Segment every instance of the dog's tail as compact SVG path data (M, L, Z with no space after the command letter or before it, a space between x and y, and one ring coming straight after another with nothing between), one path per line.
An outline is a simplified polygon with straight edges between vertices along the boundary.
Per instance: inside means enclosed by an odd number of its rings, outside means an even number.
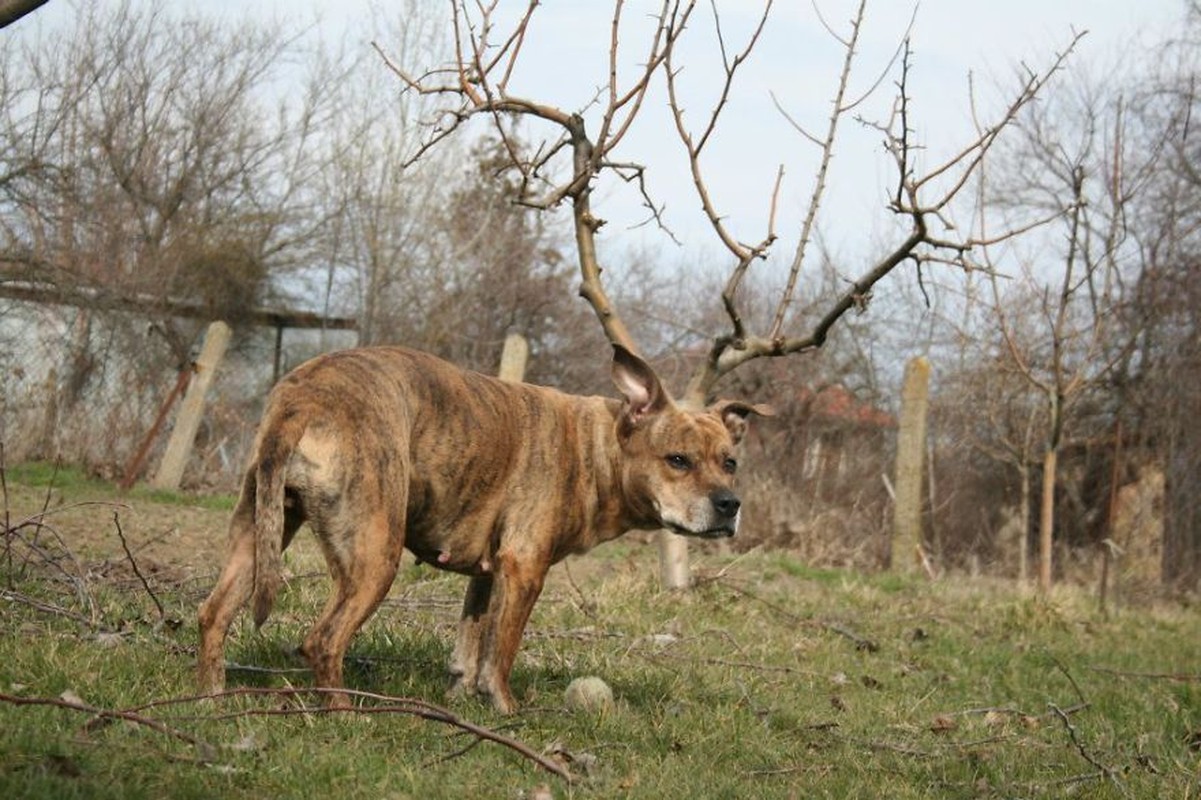
M261 626L270 614L281 582L281 559L284 519L285 485L287 463L303 433L304 425L286 424L264 433L259 442L255 469L255 551L254 584L252 599L253 616L256 627Z

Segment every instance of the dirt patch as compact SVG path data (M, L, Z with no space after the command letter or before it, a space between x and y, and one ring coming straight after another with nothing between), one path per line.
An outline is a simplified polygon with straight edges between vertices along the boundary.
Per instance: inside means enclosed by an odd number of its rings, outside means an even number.
M216 575L223 557L229 512L185 505L157 503L101 493L75 493L67 499L58 491L9 484L7 498L6 527L21 527L20 534L29 541L40 541L70 552L78 560L109 572L119 572L128 561L122 542L122 537L142 570L174 570L180 580Z

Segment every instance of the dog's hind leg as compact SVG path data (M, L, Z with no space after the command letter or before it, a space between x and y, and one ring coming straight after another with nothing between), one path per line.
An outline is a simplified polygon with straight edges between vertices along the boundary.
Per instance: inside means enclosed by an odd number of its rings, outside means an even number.
M250 492L243 492L231 520L225 565L218 582L199 609L200 639L198 657L198 684L201 693L214 694L223 691L225 682L224 646L228 630L239 611L249 598L253 588L255 547L254 510L253 487Z
M352 637L376 609L387 593L396 575L403 539L403 531L390 522L387 514L381 511L375 514L357 531L340 536L330 530L319 533L335 585L334 593L321 616L304 640L301 650L313 669L315 684L322 689L343 689L343 659ZM330 707L348 707L350 703L348 695L333 692L326 700Z
M493 575L486 574L472 577L467 589L455 647L450 661L449 670L452 682L447 694L453 696L475 693L481 648L481 639L489 626L488 614L493 585Z
M225 565L216 585L199 609L200 642L198 656L198 683L201 693L214 694L223 691L225 682L224 647L229 629L237 615L252 593L254 581L255 535L255 477L252 469L246 476L238 503L231 518ZM286 549L304 519L298 508L285 508L282 549Z

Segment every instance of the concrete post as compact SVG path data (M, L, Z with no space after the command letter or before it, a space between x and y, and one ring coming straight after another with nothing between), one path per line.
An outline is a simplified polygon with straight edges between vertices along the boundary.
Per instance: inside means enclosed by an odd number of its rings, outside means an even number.
M194 374L187 390L158 471L150 483L155 488L174 490L179 488L203 414L206 394L226 351L232 330L223 321L212 322L207 330L201 353L196 362Z
M891 555L891 570L909 574L922 568L922 496L923 458L926 447L928 392L930 365L925 357L915 357L907 363L904 374L896 460L894 522Z
M506 337L503 347L498 375L501 380L512 382L523 382L529 351L528 343L523 335L512 333Z

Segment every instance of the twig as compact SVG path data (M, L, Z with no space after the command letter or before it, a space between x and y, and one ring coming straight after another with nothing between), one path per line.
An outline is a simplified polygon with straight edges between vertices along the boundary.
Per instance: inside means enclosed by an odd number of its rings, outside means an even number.
M449 761L462 756L469 752L481 743L483 739L476 737L469 742L464 746L454 751L423 762L421 767L425 768Z
M118 509L130 509L127 503L101 500L89 500L69 503L57 506L53 509L45 508L41 511L25 518L8 529L14 531L31 526L37 528L45 526L44 518L67 511L90 506L105 506Z
M311 667L302 667L280 668L266 667L251 665L245 665L233 663L225 663L225 670L228 672L234 672L275 675L294 674L307 674L312 672Z
M88 605L95 613L95 605L86 590L84 570L72 551L67 547L63 535L54 527L43 520L36 522L26 521L9 529L8 534L9 543L19 541L27 550L23 557L20 569L22 574L35 555L38 559L40 564L59 572L68 583L75 587L81 604ZM38 532L44 530L50 532L61 553L50 552L38 539ZM19 532L25 527L33 527L36 532L28 539ZM74 572L67 569L60 563L65 557L74 568Z
M543 639L567 639L581 641L594 641L602 639L620 639L627 638L627 634L614 631L599 630L592 625L581 628L562 630L527 630L524 637L528 640Z
M0 589L0 598L28 606L43 612L65 617L83 624L93 629L105 632L113 632L115 630L86 616L55 605L36 600L25 595L9 589Z
M754 554L759 552L762 548L762 544L758 544L753 547L740 554L733 559L712 575L704 576L698 576L694 585L698 587L708 583L719 581L726 577L728 572L741 561Z
M596 620L596 603L588 599L575 580L568 563L564 560L563 565L566 577L571 588L578 598L577 606L589 619Z
M568 782L573 780L571 773L558 763L542 755L520 741L496 731L463 719L447 709L420 699L385 695L350 689L306 688L267 688L245 687L210 695L198 695L160 700L120 712L136 714L146 709L209 700L218 700L244 696L287 697L296 698L312 695L339 694L382 704L369 706L363 705L348 708L326 707L277 708L273 709L249 709L221 714L198 716L204 720L230 720L253 716L285 716L301 714L344 713L378 714L383 713L407 714L456 727L477 737L507 747Z
M880 649L878 643L853 631L840 623L829 621L806 619L743 588L731 582L727 581L721 584L734 591L758 602L777 613L802 624L815 625L823 629L843 636L855 643L857 649L864 650L868 652L876 652Z
M427 767L446 762L454 759L466 754L476 747L484 740L476 736L464 746L454 751L429 760L423 763L421 767ZM501 727L517 727L511 724ZM463 734L460 732L452 735L457 736Z
M1075 748L1081 757L1112 782L1124 797L1131 796L1126 788L1117 775L1115 770L1103 764L1090 753L1080 740L1075 727L1071 722L1067 714L1054 704L1049 704L1049 708L1063 723Z
M1096 672L1124 677L1159 680L1167 680L1177 682L1201 682L1201 674L1144 672L1136 671L1126 671L1103 667L1090 666L1086 669Z
M185 732L171 727L157 720L146 717L131 710L114 710L99 708L86 703L77 702L63 698L29 698L0 693L0 701L15 705L46 706L59 707L95 715L94 719L87 723L85 729L94 728L99 721L123 720L146 727L194 746L202 763L209 763L215 759L216 748L209 744Z
M1055 780L1046 784L1047 788L1052 787L1070 786L1081 783L1102 779L1106 777L1105 772L1093 772L1091 773L1081 774Z
M821 622L822 628L843 636L847 638L853 642L858 650L863 650L867 652L877 652L880 645L873 640L862 636L838 623L830 622Z
M837 139L838 125L847 111L844 102L857 52L857 44L865 17L866 0L861 0L858 9L851 22L851 34L847 42L838 84L832 102L832 108L825 133L821 140L821 156L808 202L807 210L801 226L798 244L789 268L786 284L779 298L767 338L772 341L781 338L790 307L794 302L799 275L802 267L806 262L806 250L813 236L819 212L826 197L827 178Z
M12 541L14 532L10 525L10 517L8 487L6 477L4 444L0 440L0 501L3 507L4 560L6 567L6 572L9 588L13 588L15 578L12 568Z
M802 669L785 665L771 665L742 661L738 661L716 658L704 658L703 662L711 665L750 669L755 671L778 672L789 674L800 674L815 677L820 677L820 673L814 671Z
M125 553L135 575L139 580L156 607L158 611L160 621L166 619L166 614L163 606L151 588L147 580L141 571L129 547L121 526L118 511L113 511L113 520L122 548Z
M1060 672L1065 676L1071 685L1081 703L1087 705L1088 701L1077 682L1061 661L1052 654L1047 654Z

